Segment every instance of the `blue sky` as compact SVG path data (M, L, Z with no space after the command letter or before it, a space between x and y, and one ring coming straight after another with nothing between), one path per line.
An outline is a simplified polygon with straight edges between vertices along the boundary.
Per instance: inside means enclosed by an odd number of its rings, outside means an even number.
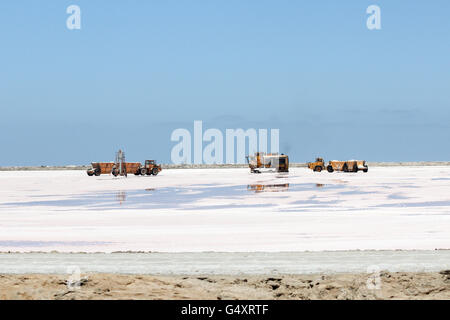
M193 120L202 120L204 128L280 128L280 152L288 153L293 161L304 162L319 156L335 159L361 158L371 161L407 161L450 160L450 2L445 0L425 1L390 1L370 0L327 1L209 0L177 1L23 1L0 2L0 125L1 165L42 165L87 164L93 161L111 161L117 148L124 148L130 161L142 161L150 157L169 164L171 148L176 144L170 141L171 132L177 128L193 129ZM372 4L380 5L382 30L369 31L366 26L366 8ZM81 30L68 30L66 9L71 3L81 7Z

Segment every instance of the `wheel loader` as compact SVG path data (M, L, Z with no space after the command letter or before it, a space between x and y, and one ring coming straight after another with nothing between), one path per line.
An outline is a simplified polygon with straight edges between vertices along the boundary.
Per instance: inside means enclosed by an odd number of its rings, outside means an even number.
M323 158L316 158L315 162L311 162L307 163L308 168L311 169L316 172L320 172L325 169L325 164Z

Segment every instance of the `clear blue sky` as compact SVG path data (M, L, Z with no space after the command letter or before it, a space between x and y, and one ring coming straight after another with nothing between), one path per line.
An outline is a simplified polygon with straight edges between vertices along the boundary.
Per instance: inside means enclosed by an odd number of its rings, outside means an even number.
M171 130L181 127L192 129L194 120L203 120L204 128L280 128L280 151L290 154L291 161L308 161L319 155L329 159L359 158L374 161L450 160L450 4L449 0L417 1L350 0L346 1L252 0L132 1L5 1L0 1L0 165L42 165L87 164L93 161L110 161L119 147L124 148L130 161L142 161L147 158L155 158L161 162L170 162L170 152L175 143L170 141ZM366 28L366 9L371 3L381 6L382 30L370 31ZM81 30L68 30L66 8L73 3L81 7Z

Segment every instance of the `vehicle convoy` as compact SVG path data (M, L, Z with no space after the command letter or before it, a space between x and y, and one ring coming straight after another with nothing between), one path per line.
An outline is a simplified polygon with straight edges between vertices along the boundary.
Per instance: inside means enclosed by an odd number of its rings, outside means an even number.
M322 158L316 158L315 162L311 162L307 163L308 168L316 172L320 172L325 169L331 173L335 171L352 172L357 172L359 171L368 172L368 167L365 160L357 160L339 161L335 160L329 161L327 166Z
M254 155L246 157L251 173L260 173L264 171L289 172L289 159L287 155L275 153L268 153L268 154L261 152L256 152Z
M91 163L92 167L86 171L89 176L99 176L102 174L112 174L117 177L122 171L122 175L132 174L139 175L156 175L162 170L160 165L156 164L155 160L146 160L144 167L138 162L125 162L121 163L109 162L95 162Z

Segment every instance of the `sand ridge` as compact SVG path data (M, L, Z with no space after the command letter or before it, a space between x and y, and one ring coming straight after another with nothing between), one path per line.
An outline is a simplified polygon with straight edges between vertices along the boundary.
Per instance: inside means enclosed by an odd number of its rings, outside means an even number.
M58 275L24 274L20 275L0 274L0 299L43 299L47 300L86 299L217 299L225 300L244 299L297 299L305 300L326 299L358 299L450 299L450 270L432 273L410 273L402 272L394 273L381 271L377 280L366 274L303 275L218 276L165 276L110 274L83 274L77 286L67 287L67 276ZM379 280L379 287L375 286Z

